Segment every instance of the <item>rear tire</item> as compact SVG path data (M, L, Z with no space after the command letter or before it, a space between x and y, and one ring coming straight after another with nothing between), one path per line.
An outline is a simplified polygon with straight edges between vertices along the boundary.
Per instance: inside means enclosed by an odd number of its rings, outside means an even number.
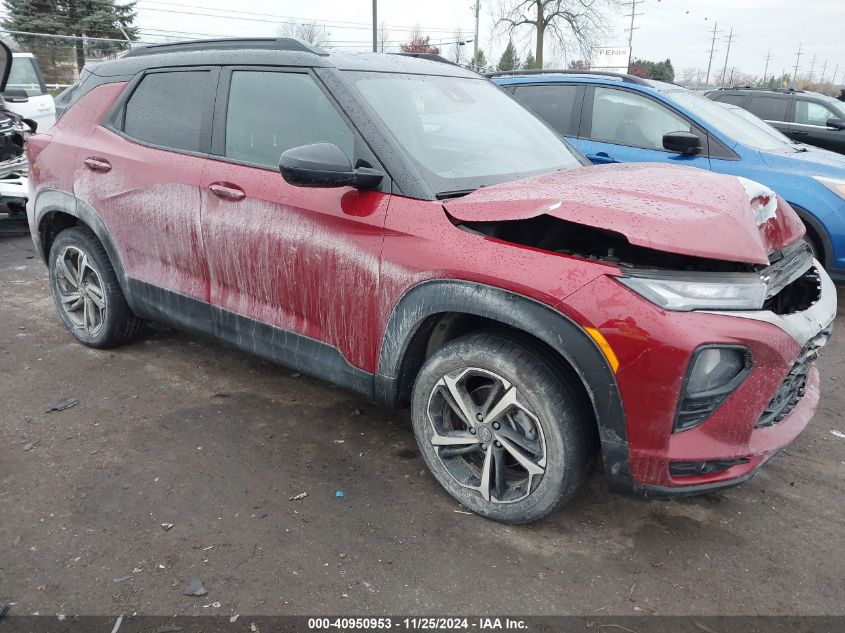
M127 343L138 335L144 323L132 313L126 301L104 247L89 229L77 226L62 231L56 238L51 247L48 263L50 283L54 301L60 316L68 329L76 339L87 346L95 348L108 348Z
M525 523L541 519L572 498L585 481L591 457L590 438L577 394L543 357L509 337L495 334L471 334L451 341L425 362L415 382L411 410L415 437L426 463L441 485L461 504L480 515L505 523Z

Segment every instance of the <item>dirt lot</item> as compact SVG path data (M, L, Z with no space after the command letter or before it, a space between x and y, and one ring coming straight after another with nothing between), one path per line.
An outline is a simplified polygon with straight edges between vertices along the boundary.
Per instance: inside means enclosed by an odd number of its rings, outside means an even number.
M845 318L841 317L822 358L823 396L820 412L798 441L751 482L720 494L673 502L642 502L611 496L598 474L573 504L534 527L506 527L463 513L427 472L417 452L407 415L387 413L339 389L204 340L159 327L129 347L100 353L75 343L61 325L49 295L45 270L27 237L0 237L0 605L12 603L12 613L283 614L351 613L670 614L845 614L844 535L845 440L830 431L845 432ZM208 593L199 599L181 595L193 577L201 579ZM62 398L78 398L79 405L61 412L45 412Z

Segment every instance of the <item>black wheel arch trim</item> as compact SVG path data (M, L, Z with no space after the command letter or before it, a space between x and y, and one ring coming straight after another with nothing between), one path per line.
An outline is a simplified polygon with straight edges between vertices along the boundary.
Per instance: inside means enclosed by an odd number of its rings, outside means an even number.
M605 474L613 487L629 488L631 483L625 414L616 378L606 359L596 343L580 326L560 312L536 300L496 287L469 281L442 279L422 282L408 290L395 306L385 330L374 387L374 396L377 402L391 408L398 404L402 364L412 339L429 317L442 313L463 313L493 320L535 336L557 352L578 375L590 399L597 423L601 443Z
M97 237L105 249L117 276L122 288L126 290L128 279L120 257L109 232L101 217L91 205L71 193L57 189L43 189L37 194L34 204L34 213L33 217L34 237L37 236L36 247L43 261L48 264L49 253L44 251L43 236L41 228L43 220L52 213L62 213L72 216L89 227Z

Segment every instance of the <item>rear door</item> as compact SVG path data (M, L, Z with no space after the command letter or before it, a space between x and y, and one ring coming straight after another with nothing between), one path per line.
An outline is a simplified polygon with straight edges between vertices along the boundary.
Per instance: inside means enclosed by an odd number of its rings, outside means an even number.
M127 87L102 126L97 127L77 153L74 192L78 198L91 205L104 222L118 249L126 274L131 278L135 292L152 307L165 308L172 301L183 301L178 310L164 310L168 317L207 329L209 325L207 309L209 282L200 227L200 180L210 142L213 105L219 70L209 67L150 70L136 77Z
M709 169L710 163L707 154L707 134L679 113L660 101L648 95L617 87L590 86L585 94L579 136L574 144L595 164L635 162L659 162L688 165ZM665 134L676 131L693 132L702 139L702 151L695 155L678 154L664 149L662 140Z
M840 130L826 126L827 119L843 117L821 100L806 97L796 94L794 98L794 107L792 113L792 122L790 126L790 137L815 146L845 154L845 130Z
M513 92L515 98L521 102L549 124L561 135L574 143L577 139L580 122L584 91L584 85L560 83L536 84L517 85Z
M791 136L789 121L789 114L792 96L788 94L779 94L765 93L763 94L752 94L743 107L768 123L786 135Z
M356 377L352 366L372 370L375 346L373 336L384 223L391 186L386 176L379 191L362 192L350 187L332 188L299 187L288 184L278 172L279 157L286 149L324 141L337 145L355 165L379 167L374 156L314 74L299 68L279 69L236 67L223 70L214 125L213 153L202 176L202 224L211 281L211 300L216 309L215 329L220 336L292 366L351 387Z

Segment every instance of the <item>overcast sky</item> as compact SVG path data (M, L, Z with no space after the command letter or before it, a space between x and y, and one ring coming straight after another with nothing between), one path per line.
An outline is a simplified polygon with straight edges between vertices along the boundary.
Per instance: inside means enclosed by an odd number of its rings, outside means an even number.
M732 26L734 34L728 66L753 75L762 75L770 48L769 74L793 71L799 42L803 50L799 65L799 76L808 74L815 55L814 78L818 79L826 61L825 77L830 80L839 63L838 82L845 76L845 0L716 0L643 0L636 10L633 55L654 60L670 58L679 76L685 68L706 71L714 24L719 23L712 72L721 73L727 50L727 37ZM142 40L169 33L180 37L277 35L286 22L310 20L325 23L334 45L365 50L371 46L371 0L175 0L139 0L137 25L142 28ZM470 0L379 0L379 22L385 21L392 48L407 39L412 28L418 24L434 43L452 42L457 27L469 38L475 26ZM493 29L500 0L481 0L480 46L496 61L507 41L507 36ZM610 31L603 45L626 45L630 6L607 10ZM516 41L523 58L534 41L527 27ZM547 48L546 57L564 65L570 57ZM452 45L446 44L444 54L451 53Z

